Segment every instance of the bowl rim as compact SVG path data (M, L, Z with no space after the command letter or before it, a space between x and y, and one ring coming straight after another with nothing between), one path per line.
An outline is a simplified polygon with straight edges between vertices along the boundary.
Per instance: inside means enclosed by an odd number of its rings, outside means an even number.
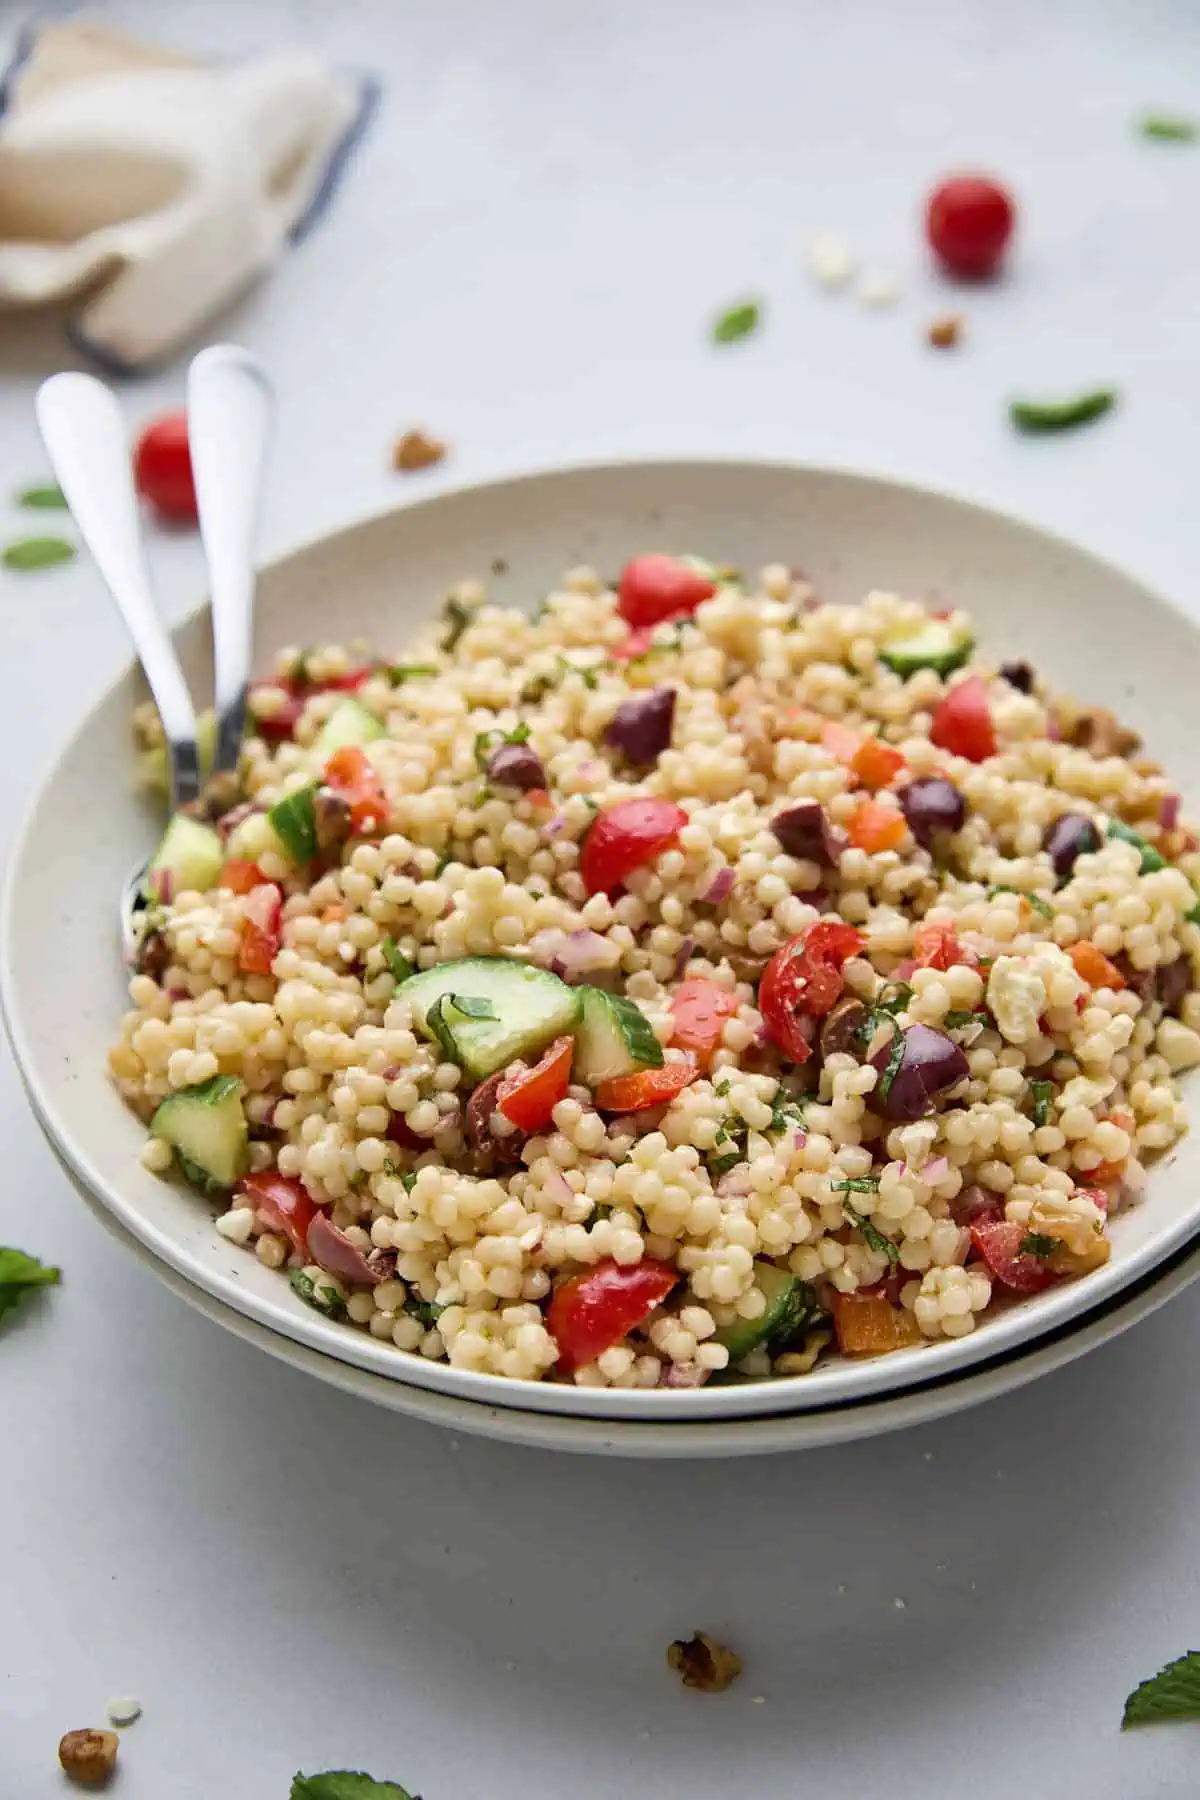
M1196 1229L1197 1212L1188 1209L1141 1247L1079 1282L1068 1283L1012 1305L983 1329L964 1338L939 1340L876 1359L832 1364L819 1379L683 1389L591 1389L547 1382L527 1383L414 1357L300 1306L283 1283L279 1302L262 1299L219 1270L209 1269L180 1248L95 1167L86 1151L74 1143L51 1093L43 1090L17 1005L13 924L21 869L30 851L44 797L97 715L137 669L132 657L97 695L59 745L34 789L15 833L0 896L0 1007L23 1086L40 1125L59 1158L123 1227L160 1263L247 1319L345 1364L416 1387L499 1408L597 1419L713 1420L815 1410L930 1384L1044 1335L1140 1281L1179 1250ZM948 508L1039 541L1041 549L1090 566L1098 577L1135 588L1144 603L1173 615L1195 637L1200 626L1182 606L1115 562L1032 520L953 489L837 464L749 456L661 454L567 462L457 482L432 494L403 497L312 533L259 564L259 574L283 568L400 513L447 511L478 494L624 475L643 469L664 475L756 473L776 479L829 480ZM209 607L203 597L173 627L174 638L192 629Z

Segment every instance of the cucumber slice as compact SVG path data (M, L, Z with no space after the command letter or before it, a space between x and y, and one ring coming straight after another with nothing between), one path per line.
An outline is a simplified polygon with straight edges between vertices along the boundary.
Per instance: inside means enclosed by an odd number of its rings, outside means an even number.
M315 857L318 849L315 823L314 800L318 785L314 783L286 796L270 808L266 816L268 823L278 838L287 856L298 865L306 863Z
M393 998L408 1000L417 1026L426 1036L440 1043L447 1057L460 1063L470 1076L480 1081L518 1058L536 1055L555 1037L574 1031L580 1011L579 993L547 971L530 964L497 957L472 957L441 963L398 984ZM455 997L468 1003L467 1012L454 1005Z
M663 1052L646 1017L634 1002L592 986L581 986L578 990L581 1005L580 1018L576 1033L575 1078L590 1086L649 1067L661 1067L664 1062Z
M149 1126L153 1135L171 1144L188 1179L207 1191L222 1192L232 1188L245 1170L247 1155L247 1126L241 1098L242 1083L235 1077L218 1075L199 1085L177 1091L160 1103Z
M931 669L944 677L967 662L975 643L969 633L946 620L927 618L918 625L895 630L882 640L878 652L879 660L904 678L922 669Z
M206 892L215 886L220 871L226 859L225 849L215 829L184 814L176 814L170 822L148 870L147 889L151 896L173 899L183 890ZM167 884L157 878L169 876L168 895L162 895Z
M237 860L259 863L265 854L274 854L287 859L288 855L266 812L251 813L233 828L226 841L225 852L227 862Z
M312 750L324 760L341 748L352 745L361 746L385 735L385 727L361 702L349 695L339 702L313 741Z
M756 1259L754 1266L754 1282L765 1295L766 1305L763 1313L753 1319L740 1318L716 1331L715 1341L728 1348L731 1364L738 1362L761 1345L781 1348L820 1313L813 1290L809 1284L768 1262Z

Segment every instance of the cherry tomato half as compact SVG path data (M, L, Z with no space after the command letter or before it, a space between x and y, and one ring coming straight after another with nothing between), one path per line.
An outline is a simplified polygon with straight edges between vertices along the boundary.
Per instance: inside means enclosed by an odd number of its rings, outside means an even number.
M1015 1222L982 1219L970 1226L972 1242L991 1275L1004 1286L1013 1291L1026 1294L1036 1293L1054 1283L1056 1276L1041 1258L1020 1251L1020 1245L1027 1235L1027 1228Z
M915 967L945 971L958 964L977 967L979 959L975 951L963 948L952 926L922 923L914 934L913 961Z
M668 1064L660 1068L643 1070L630 1075L614 1077L601 1082L594 1091L595 1104L600 1110L620 1114L630 1113L658 1106L670 1100L698 1077L698 1068L694 1061Z
M543 1057L532 1069L502 1081L497 1091L496 1110L524 1132L533 1134L549 1124L554 1106L565 1097L569 1081L575 1043L574 1037L567 1035L555 1040Z
M284 1176L274 1171L264 1171L246 1176L239 1185L237 1196L247 1199L269 1230L288 1236L295 1250L307 1259L309 1254L307 1243L308 1230L319 1210L299 1179Z
M137 490L164 518L195 523L197 516L197 501L189 446L186 411L178 410L161 416L143 429L134 450L134 477Z
M687 822L687 815L673 802L651 797L633 797L598 812L584 840L580 856L580 872L588 893L609 892L620 887L634 870L650 862L676 842L680 830Z
M388 802L382 782L362 748L357 745L346 745L334 753L325 765L323 778L328 787L350 806L351 829L354 834L364 834L380 830L388 817Z
M619 584L617 610L633 629L657 625L673 615L682 616L693 613L700 603L716 593L716 585L685 560L662 553L649 553L634 558L623 569Z
M243 972L269 974L281 941L280 924L283 900L281 889L271 882L252 888L247 896L239 944L238 959L239 967Z
M559 1348L558 1368L566 1373L590 1362L618 1342L664 1300L680 1279L676 1271L667 1265L645 1258L639 1264L624 1266L609 1260L566 1281L556 1289L547 1312L546 1325Z
M930 730L931 741L940 748L973 762L980 762L996 753L996 737L985 686L980 676L971 676L951 688L935 709Z
M983 279L996 274L1012 234L1015 218L1014 202L1005 188L988 176L962 175L949 178L936 186L927 203L926 228L929 243L942 266L953 276L969 279Z
M839 921L819 920L777 951L768 962L759 983L758 1004L768 1036L795 1063L805 1062L812 1052L804 1023L828 1014L844 990L842 965L864 947L864 938L854 927Z
M248 894L256 887L266 884L268 880L256 863L241 859L231 859L224 864L218 879L218 887L240 895Z
M671 1043L678 1047L695 1052L702 1066L706 1067L713 1053L720 1045L725 1023L737 1011L738 1001L735 993L706 978L698 977L684 981L672 996L670 1004L675 1023Z

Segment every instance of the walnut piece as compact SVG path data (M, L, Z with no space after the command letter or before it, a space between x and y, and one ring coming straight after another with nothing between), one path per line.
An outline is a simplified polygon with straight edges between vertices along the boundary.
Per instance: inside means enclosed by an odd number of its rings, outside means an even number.
M931 322L928 329L928 340L931 346L941 349L952 348L958 344L962 335L963 321L960 315L941 315Z
M690 1640L675 1640L667 1649L667 1661L680 1677L684 1685L705 1692L721 1692L728 1688L741 1672L741 1660L739 1655L699 1630Z
M442 461L447 453L447 444L417 427L403 433L395 442L392 453L392 468L399 472L414 472L433 466Z
M114 1772L118 1749L118 1736L113 1730L77 1729L64 1734L58 1748L59 1760L64 1771L74 1782L93 1787L105 1785Z

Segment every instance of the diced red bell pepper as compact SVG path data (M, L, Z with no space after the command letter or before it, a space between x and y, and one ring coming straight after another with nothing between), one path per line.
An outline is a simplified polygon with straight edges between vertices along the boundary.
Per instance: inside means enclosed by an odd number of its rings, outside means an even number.
M653 797L636 797L618 802L598 813L582 843L579 867L588 894L618 890L632 872L650 862L676 843L681 829L687 822L687 814L673 802Z
M246 973L269 974L281 941L281 918L283 898L280 888L271 882L253 888L245 897L245 908L240 937L238 957L239 968Z
M1026 1227L1014 1222L980 1219L971 1224L971 1237L977 1251L993 1277L1005 1287L1023 1294L1037 1293L1054 1283L1057 1277L1043 1260L1031 1254L1020 1252L1020 1244L1028 1234Z
M850 770L865 787L874 790L888 787L907 766L905 758L898 749L873 735L867 735L857 749L850 762Z
M239 859L233 859L226 862L218 879L218 887L240 895L248 894L256 887L267 883L267 879L257 864L251 861Z
M308 1247L308 1230L320 1211L299 1179L284 1176L274 1171L265 1171L245 1176L235 1193L234 1199L244 1198L256 1211L268 1230L288 1236L295 1250L306 1257L310 1254Z
M559 1349L557 1368L567 1373L593 1361L639 1325L668 1295L680 1279L676 1269L647 1258L635 1265L620 1265L613 1261L603 1262L563 1283L555 1290L547 1312L546 1324Z
M600 1083L594 1091L594 1101L600 1110L620 1114L632 1113L660 1105L671 1099L697 1078L698 1068L694 1062L668 1064L660 1068L644 1070L630 1075L614 1077Z
M881 1296L860 1291L846 1294L832 1291L830 1301L838 1347L846 1355L881 1355L922 1343L921 1330L912 1314Z
M1118 992L1128 985L1119 968L1089 941L1080 941L1070 946L1067 953L1081 979L1094 989L1107 988Z
M980 762L996 753L996 737L985 685L979 676L971 676L952 687L935 709L930 730L931 741L940 748L973 762Z
M387 820L388 803L382 782L360 745L346 745L334 753L326 764L323 773L324 783L350 807L352 833L362 835L380 830Z
M620 578L617 607L619 614L635 629L655 625L672 616L688 615L694 612L701 602L716 593L716 585L690 564L677 557L661 553L649 553L634 558L625 567Z
M871 854L897 848L907 834L908 826L904 815L895 808L873 798L864 798L859 802L850 816L847 827L850 844Z
M675 1023L671 1044L695 1052L701 1067L706 1068L713 1054L720 1044L725 1023L737 1010L738 1002L736 994L715 982L701 977L685 980L672 996L670 1004Z
M555 1040L542 1058L532 1069L502 1081L497 1091L496 1110L524 1132L533 1134L550 1122L553 1108L566 1096L575 1044L573 1036L567 1035Z
M802 1063L810 1058L810 1041L803 1022L827 1015L841 995L844 988L843 963L863 949L865 940L855 928L841 921L819 920L774 953L760 978L758 1004L768 1036L793 1062Z

